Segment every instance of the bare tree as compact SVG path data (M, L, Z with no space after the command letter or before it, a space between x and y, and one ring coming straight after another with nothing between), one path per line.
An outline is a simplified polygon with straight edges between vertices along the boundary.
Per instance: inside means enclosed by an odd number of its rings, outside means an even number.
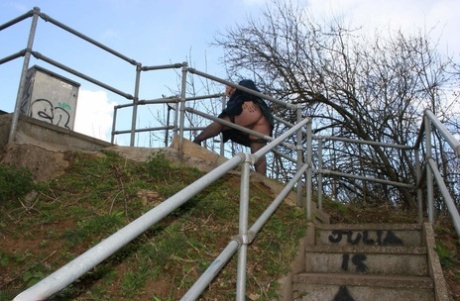
M372 39L360 34L360 28L349 29L339 19L329 23L316 21L303 10L288 3L276 2L274 6L266 6L262 20L249 19L247 25L239 25L220 34L214 43L226 50L224 62L230 74L249 75L257 80L263 91L287 102L304 104L303 115L313 118L315 133L326 136L334 136L412 146L417 136L423 110L428 107L439 116L451 120L458 120L458 115L453 116L448 108L453 105L458 105L458 98L443 93L454 78L450 71L453 66L451 59L443 57L432 47L428 38L421 34L408 36L399 31L386 36L377 31ZM394 181L414 184L415 174L413 152L372 145L359 145L336 141L325 146L327 156L325 164L336 170ZM408 208L415 206L415 192L407 188L393 188L367 181L339 178L337 183L325 188L331 191L341 188L336 196L345 201L361 201L382 203L384 195L389 202ZM274 114L288 121L295 122L295 114L273 105ZM458 121L450 123L458 130ZM285 127L279 126L277 130L281 133Z

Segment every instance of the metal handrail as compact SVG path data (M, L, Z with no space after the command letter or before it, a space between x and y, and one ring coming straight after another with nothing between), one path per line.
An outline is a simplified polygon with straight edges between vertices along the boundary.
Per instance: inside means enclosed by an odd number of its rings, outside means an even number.
M420 172L417 182L418 190L421 191L421 186L422 180L427 186L427 210L429 222L433 224L434 222L434 208L433 201L434 197L433 186L433 177L434 177L446 205L450 214L458 236L460 237L460 215L453 202L452 198L447 189L444 181L432 157L431 137L432 133L432 126L436 129L442 138L447 142L454 152L457 158L460 156L460 143L447 129L432 112L431 110L426 109L424 113L424 117L415 146L418 151L422 145L424 135L425 137L425 155L424 162L421 162L425 167L423 172L424 178Z
M250 157L253 162L270 150L283 140L290 136L310 121L308 119L297 125L251 156L247 154L241 153L227 161L149 211L88 250L56 271L16 296L15 301L38 300L43 300L63 289L137 237L146 231L156 223L192 198L201 191L216 181ZM245 182L249 182L249 168L242 173Z
M30 300L43 300L66 287L87 272L144 232L167 215L185 203L194 196L240 164L244 158L240 155L232 158L177 193L115 233L102 241L36 284L21 293L14 299L15 301Z
M36 9L36 8L32 10L31 10L20 16L8 22L1 25L0 26L0 31L1 31L7 28L24 20L30 17L35 13Z
M182 298L181 301L196 300L206 288L233 255L239 246L243 244L241 237L233 237L225 249L221 252L200 277L186 293ZM248 231L249 244L253 241L257 234L281 203L291 191L294 186L297 182L304 174L308 166L304 165L286 185L280 193L254 223Z
M426 153L424 173L427 185L428 213L429 221L433 223L433 176L439 188L453 220L458 235L460 236L460 217L435 162L431 157L431 126L435 127L452 148L456 156L460 156L460 144L430 110L425 110L423 122L414 147L400 145L327 136L312 136L311 120L301 118L300 105L286 103L272 97L189 67L184 63L155 66L145 66L57 21L40 12L37 7L25 14L0 26L2 30L29 17L33 17L27 48L0 60L1 64L23 56L24 60L21 79L9 138L14 139L18 119L20 99L25 82L25 77L31 55L46 62L133 101L132 104L115 106L112 134L112 142L115 134L131 133L131 146L133 146L134 133L157 130L174 130L180 133L179 138L183 138L185 112L196 114L269 141L267 145L253 154L238 154L148 212L129 224L25 291L18 295L14 300L28 300L45 299L64 288L82 275L107 258L208 186L242 163L240 226L240 231L181 300L195 300L218 272L238 249L240 249L237 280L237 300L244 300L245 266L247 247L293 187L297 184L298 198L299 205L305 205L307 219L311 219L312 174L316 173L320 176L328 174L398 186L413 188L413 185L349 174L323 169L321 163L318 169L312 169L312 140L335 140L354 143L376 145L406 150L414 150L417 155L425 134ZM269 137L184 106L186 101L210 98L206 96L186 98L185 89L187 72L201 76L239 89L297 111L297 124L282 121L289 129L277 138ZM33 50L33 45L38 16L43 19L135 66L136 70L136 79L134 95L126 93L57 62ZM247 219L249 184L249 166L269 152L276 152L275 147L283 145L297 152L297 159L288 158L297 169L296 173L272 203L252 226L248 228ZM173 98L164 98L149 100L138 100L141 71L149 71L182 67L182 80L181 95ZM136 129L137 106L149 104L167 104L176 103L174 125L144 129ZM115 131L116 110L125 107L133 107L132 129L128 131ZM300 145L291 145L284 141L293 134L297 135L297 143L301 143L302 135L306 135L306 150ZM306 175L306 204L300 204L301 188L300 182L303 175ZM421 189L418 184L419 211L421 209ZM417 177L416 184L420 183L422 177L417 167ZM183 143L180 139L179 147L180 151ZM302 162L304 153L306 162ZM322 150L320 145L319 150L320 155Z
M433 174L437 184L444 199L447 207L452 219L455 228L458 236L460 237L460 216L453 200L441 175L434 159L430 158L428 160L428 164Z
M30 52L35 58L40 59L67 72L77 76L81 78L99 86L112 92L131 100L134 99L134 96L130 94L124 92L104 83L95 79L75 70L48 57L38 52L34 51L30 51Z

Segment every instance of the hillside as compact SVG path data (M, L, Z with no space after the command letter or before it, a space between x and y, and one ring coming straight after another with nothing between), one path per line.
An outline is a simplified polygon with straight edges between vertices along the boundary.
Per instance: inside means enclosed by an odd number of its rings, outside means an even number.
M14 146L3 157L3 162L13 163L17 166L28 168L36 181L32 190L26 194L0 198L0 263L2 270L0 281L0 300L7 300L63 265L118 229L124 226L206 173L197 169L179 165L177 161L170 161L164 153L144 154L148 162L134 161L112 150L97 152L84 152L69 150L52 151L26 144ZM178 300L201 274L238 231L238 217L240 180L237 170L210 186L190 201L52 299L57 300ZM280 279L286 274L297 251L297 242L305 234L306 223L303 210L286 201L248 249L247 292L248 300L275 300ZM346 206L325 200L324 207L330 215L332 223L353 223L380 222L415 223L416 213L395 211L387 207L361 208L350 205ZM458 260L458 240L447 218L440 218L435 228L438 236L438 252L454 300L460 300L459 280L460 276L460 264ZM200 300L233 300L235 292L236 260L234 258L207 290ZM250 225L275 197L276 189L255 176L251 184ZM12 174L24 180L10 182L21 187L31 179L19 168L8 169L7 165L1 165L0 176Z
M50 164L57 158L68 163L62 173L57 171L48 179L43 179L44 175L35 170L37 176L42 178L33 191L16 200L10 199L1 201L1 261L3 276L0 281L0 289L7 299L55 270L102 239L127 224L204 174L196 169L177 166L160 154L155 155L146 163L131 161L111 151L97 152L80 152L66 151L47 159L43 156L46 152L41 153L41 160ZM238 231L239 187L239 175L229 175L206 189L179 209L54 298L58 300L176 300L187 290ZM249 253L247 292L259 300L267 300L274 296L280 277L287 272L288 266L296 251L296 244L306 229L302 210L284 203L257 238ZM236 268L236 260L232 260L204 295L202 300L227 300L234 296ZM250 215L251 224L274 198L272 190L261 182L251 184ZM37 153L36 147L30 147L29 153ZM27 146L21 145L22 152Z

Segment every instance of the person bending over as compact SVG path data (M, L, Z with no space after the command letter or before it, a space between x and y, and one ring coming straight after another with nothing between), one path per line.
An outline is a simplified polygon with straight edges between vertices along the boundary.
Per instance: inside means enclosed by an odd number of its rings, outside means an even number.
M230 86L226 86L226 94L229 98L226 107L218 117L222 119L239 125L267 136L271 136L273 129L273 117L269 108L265 102L259 97L243 91L234 88ZM223 125L218 122L214 121L203 130L192 142L201 145L202 141L222 133L223 137L223 142L230 140L245 146L250 147L252 153L254 153L266 145L266 141L260 138ZM266 174L266 158L264 156L255 163L255 171L264 175ZM247 79L239 82L238 84L244 87L260 92L253 81Z

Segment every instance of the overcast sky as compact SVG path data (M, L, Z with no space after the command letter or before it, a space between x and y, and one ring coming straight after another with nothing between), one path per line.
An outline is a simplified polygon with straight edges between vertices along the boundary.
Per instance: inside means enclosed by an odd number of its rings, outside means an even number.
M243 24L249 15L256 18L266 5L270 5L270 0L41 0L0 0L0 25L5 23L37 7L45 14L130 58L147 66L152 66L189 61L194 68L225 78L225 72L219 62L223 50L210 45L217 33L237 24ZM460 43L457 32L460 27L460 0L298 0L309 12L319 18L339 17L356 25L362 25L365 32L372 32L377 28L382 30L401 29L407 33L421 30L432 33L432 39L439 39L439 50L447 52L458 60L460 53ZM86 53L86 46L40 19L34 49L95 78L103 80L129 94L134 94L134 82L135 68L128 64L109 59L93 50ZM128 102L113 93L106 93L93 84L81 84L75 130L88 135L108 140L112 124L113 105ZM14 108L22 59L0 65L0 109L11 113ZM0 32L0 59L25 48L30 20ZM170 88L177 85L177 75L175 71L161 72L157 76L149 78L151 89L146 97L152 99L170 93ZM155 112L149 111L142 118L147 119ZM32 60L31 64L41 65L41 61ZM127 140L119 140L120 145Z

